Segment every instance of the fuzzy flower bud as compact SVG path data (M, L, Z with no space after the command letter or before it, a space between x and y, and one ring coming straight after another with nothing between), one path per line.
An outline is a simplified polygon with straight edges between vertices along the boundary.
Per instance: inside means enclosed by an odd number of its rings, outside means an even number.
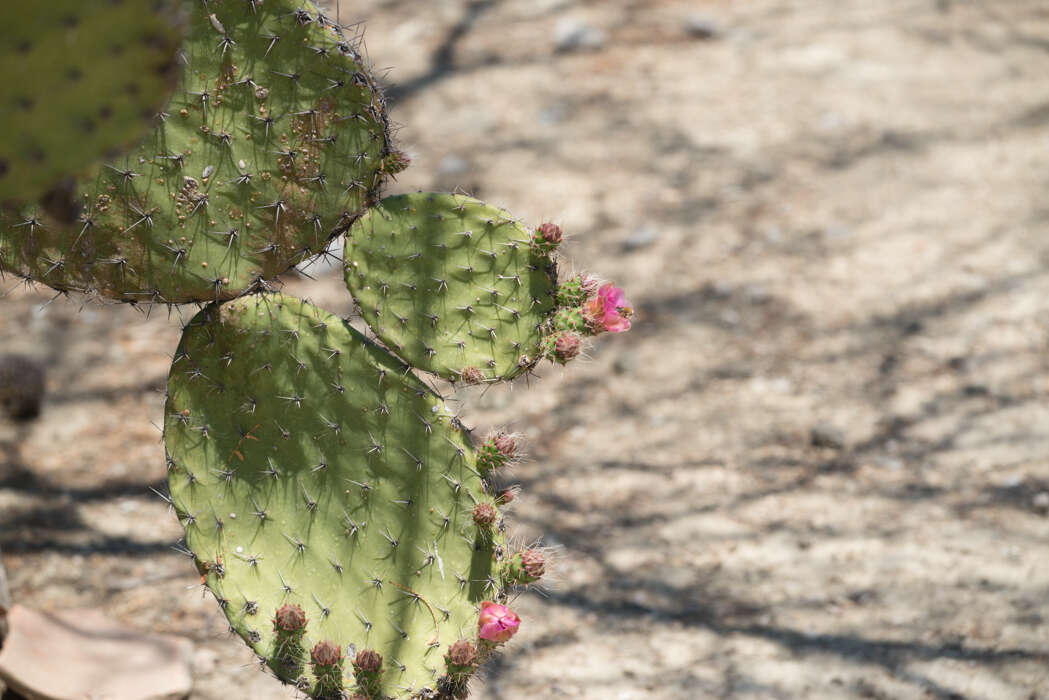
M540 579L545 574L545 558L542 552L536 549L530 549L522 552L521 556L522 568L528 576L536 580Z
M382 672L383 658L377 651L365 649L357 653L353 663L354 676L359 688L367 698L374 697L379 694L381 685L380 677Z
M563 240L563 233L561 228L555 224L551 223L545 223L536 230L532 240L534 248L540 253L547 254L553 251Z
M492 504L485 502L481 502L474 507L472 515L475 523L483 529L490 529L496 522L498 518L498 513L496 509Z
M306 615L301 606L292 604L285 604L277 610L273 621L274 627L274 631L278 633L296 633L304 630L307 623Z
M340 647L329 641L324 640L316 644L311 651L311 661L315 667L331 667L340 664L342 659L342 652Z
M489 435L482 445L478 459L478 466L483 477L491 471L500 468L516 456L518 444L517 438L505 431Z
M565 331L557 335L553 341L553 356L560 364L564 365L579 355L582 342L580 336L570 331Z
M383 657L378 652L368 649L364 649L358 653L353 663L354 669L362 672L373 673L381 670L383 662Z
M449 666L454 666L456 670L466 670L470 669L477 664L477 651L473 644L465 639L460 639L449 647L448 654L445 659Z
M386 157L384 163L384 168L389 174L394 175L403 171L408 168L411 163L411 159L404 151L398 150L392 150Z
M601 285L600 280L597 276L589 273L584 273L579 276L580 286L589 298L597 294Z
M486 641L500 643L508 641L517 631L520 624L520 617L507 607L490 601L486 601L481 604L481 609L479 621L479 638Z
M510 434L504 432L500 432L495 435L492 440L492 444L500 455L510 459L515 455L517 447L516 439Z
M510 560L507 572L509 580L520 585L532 584L540 580L545 573L546 557L540 549L528 549L517 553Z
M583 308L583 313L591 330L595 334L606 331L618 333L629 330L631 326L630 318L633 313L633 308L626 299L624 291L610 282L600 287L596 296L585 304Z
M563 233L560 227L552 223L545 223L540 226L537 232L540 237L546 242L553 245L560 244L563 240Z

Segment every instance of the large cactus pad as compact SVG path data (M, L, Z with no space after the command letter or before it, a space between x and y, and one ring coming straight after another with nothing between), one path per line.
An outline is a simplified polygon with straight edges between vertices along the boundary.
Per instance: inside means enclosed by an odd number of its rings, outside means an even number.
M69 192L51 195L44 205L0 212L0 266L57 288L97 292L126 301L186 302L231 299L322 249L377 196L389 147L385 103L355 48L328 19L300 0L213 0L207 3L193 2L191 35L184 49L185 75L159 124L136 151L81 178Z
M66 176L81 173L93 163L135 144L144 134L154 114L164 106L179 73L175 55L182 38L181 0L124 0L120 2L87 2L83 0L7 1L0 4L0 95L0 201L33 201Z
M508 379L532 367L541 356L543 331L555 307L556 268L548 254L534 250L531 233L504 211L465 196L427 193L388 197L355 224L347 238L345 257L345 279L359 306L361 314L380 339L412 365L454 380L478 381Z
M172 498L199 567L233 627L282 678L320 695L307 652L281 641L274 632L274 612L285 604L301 606L308 620L302 649L328 639L340 648L373 649L383 656L381 693L398 698L414 697L434 687L445 666L444 656L455 640L476 638L479 602L500 595L499 561L507 565L506 542L498 527L481 528L471 515L478 503L489 503L476 468L476 452L449 410L398 361L337 318L298 299L267 293L204 308L187 326L170 373L165 424Z

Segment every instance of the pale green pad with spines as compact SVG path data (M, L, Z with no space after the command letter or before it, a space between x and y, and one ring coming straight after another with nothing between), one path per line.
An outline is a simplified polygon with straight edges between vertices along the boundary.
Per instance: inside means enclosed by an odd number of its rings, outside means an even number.
M530 232L506 212L463 195L419 193L388 197L351 227L345 247L345 279L365 321L382 341L409 364L452 380L462 378L464 368L478 368L486 381L509 379L531 368L540 357L542 333L555 306L556 266L549 256L534 253L530 245Z
M146 133L152 117L166 104L180 71L175 57L185 29L181 0L127 0L99 2L80 0L7 0L0 4L0 95L0 202L32 202L65 177L81 174L94 163L136 143Z
M303 648L322 640L376 650L384 657L383 692L400 699L434 686L444 669L443 655L456 639L476 639L479 601L498 597L507 542L500 532L481 533L470 516L476 502L486 499L476 467L476 452L447 407L400 362L338 318L292 297L264 293L205 308L187 325L170 372L165 422L171 496L193 553L234 629L264 658L271 661L276 651L271 619L283 603L301 604L309 620ZM315 683L308 663L304 663L306 682Z
M321 250L376 198L383 179L383 158L390 148L384 99L353 46L309 4L296 0L213 0L206 5L197 0L191 4L191 35L185 46L185 74L161 122L137 150L78 181L74 198L80 209L71 223L62 223L54 207L28 207L0 212L0 267L62 290L93 291L125 301L176 303L228 299L249 291Z

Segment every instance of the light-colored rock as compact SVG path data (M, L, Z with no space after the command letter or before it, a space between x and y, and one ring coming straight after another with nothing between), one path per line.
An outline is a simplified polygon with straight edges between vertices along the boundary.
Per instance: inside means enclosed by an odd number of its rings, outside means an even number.
M583 21L572 18L563 18L556 24L555 37L557 49L562 52L583 51L594 51L603 48L607 42L608 36L605 31L598 27Z
M82 610L48 613L14 605L9 612L10 633L0 653L0 681L28 700L81 700L88 697L112 700L173 700L186 697L192 688L191 664L193 645L189 639L170 636L144 634L134 631L94 610Z

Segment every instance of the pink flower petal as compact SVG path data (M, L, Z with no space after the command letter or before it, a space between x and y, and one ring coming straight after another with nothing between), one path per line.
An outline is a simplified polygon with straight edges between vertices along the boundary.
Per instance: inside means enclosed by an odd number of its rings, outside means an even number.
M479 637L484 640L500 643L507 641L516 633L520 623L520 619L516 613L504 606L488 601L482 602L479 623Z

